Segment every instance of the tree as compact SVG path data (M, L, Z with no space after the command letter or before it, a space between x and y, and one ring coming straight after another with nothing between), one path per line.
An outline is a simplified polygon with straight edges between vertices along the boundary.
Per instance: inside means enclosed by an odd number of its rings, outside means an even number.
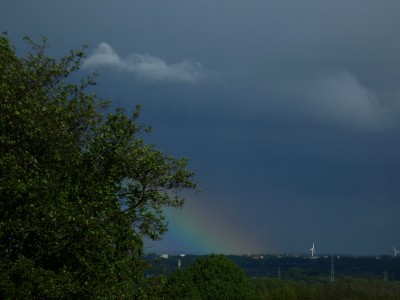
M185 200L181 195L181 190L198 188L193 179L194 174L187 169L188 161L163 154L152 145L145 144L142 136L149 130L137 121L141 107L136 107L131 116L127 116L122 108L110 113L109 101L88 93L87 89L95 84L93 74L76 83L70 78L78 71L85 56L84 50L74 50L59 61L46 55L47 39L38 44L25 37L32 50L23 58L18 57L7 35L0 36L0 279L0 298L127 298L132 287L142 276L143 264L140 258L143 251L143 238L159 239L168 228L163 212L164 207L181 207Z
M179 270L173 273L167 282L167 290L166 294L170 293L169 295L171 299L247 299L251 296L250 285L242 269L236 264L225 256L212 254L212 255L199 258L185 270Z

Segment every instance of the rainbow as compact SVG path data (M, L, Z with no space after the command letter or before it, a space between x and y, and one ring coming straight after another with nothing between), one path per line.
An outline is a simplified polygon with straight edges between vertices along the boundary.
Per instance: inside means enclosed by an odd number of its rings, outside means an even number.
M235 254L260 253L264 250L256 237L252 236L251 232L246 232L244 228L238 227L237 222L231 220L222 214L222 211L215 208L215 206L210 207L204 203L191 203L187 205L181 210L166 210L166 218L169 223L168 232L162 241L156 243L156 248L168 252L184 252L192 254L207 254L212 253Z

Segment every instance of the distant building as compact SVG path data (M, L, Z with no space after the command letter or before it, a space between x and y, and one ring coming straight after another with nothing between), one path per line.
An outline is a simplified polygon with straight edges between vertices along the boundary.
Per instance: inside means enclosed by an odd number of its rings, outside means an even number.
M161 258L166 259L170 258L169 257L169 255L167 254L163 254L162 253Z

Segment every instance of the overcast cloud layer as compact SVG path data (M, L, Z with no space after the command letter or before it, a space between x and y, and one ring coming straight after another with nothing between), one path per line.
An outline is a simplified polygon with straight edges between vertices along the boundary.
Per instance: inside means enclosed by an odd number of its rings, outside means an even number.
M171 230L162 242L151 244L153 251L209 252L222 250L228 253L264 252L271 253L307 253L314 240L318 253L391 254L393 244L400 248L399 220L400 206L400 34L400 2L396 0L304 0L271 1L267 0L172 1L122 1L112 5L107 1L17 1L5 0L0 11L0 28L7 31L19 51L26 50L21 38L26 33L37 39L44 35L50 38L50 53L61 58L70 49L89 43L88 56L83 66L82 75L94 70L100 73L95 92L130 110L138 103L143 105L142 121L151 124L156 131L147 139L169 154L189 157L203 192L189 197L186 207L181 211L168 213ZM191 238L181 235L182 228Z

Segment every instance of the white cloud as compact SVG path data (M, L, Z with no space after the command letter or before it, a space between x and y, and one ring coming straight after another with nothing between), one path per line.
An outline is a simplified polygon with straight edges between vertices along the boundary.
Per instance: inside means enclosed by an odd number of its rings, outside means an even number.
M316 121L333 125L349 126L361 129L377 129L389 126L391 122L390 114L394 108L384 104L377 93L363 85L359 81L356 77L348 72L342 71L338 72L332 72L300 84L300 91L303 101L298 105L302 105L301 109L308 117Z
M134 53L124 58L122 58L115 52L111 46L104 42L99 44L98 48L84 62L83 67L94 69L94 68L107 67L115 69L119 71L127 72L135 74L137 78L150 81L165 81L180 82L195 83L202 79L205 75L200 64L188 60L184 60L177 63L169 64L160 58L152 56L148 54L142 54Z

